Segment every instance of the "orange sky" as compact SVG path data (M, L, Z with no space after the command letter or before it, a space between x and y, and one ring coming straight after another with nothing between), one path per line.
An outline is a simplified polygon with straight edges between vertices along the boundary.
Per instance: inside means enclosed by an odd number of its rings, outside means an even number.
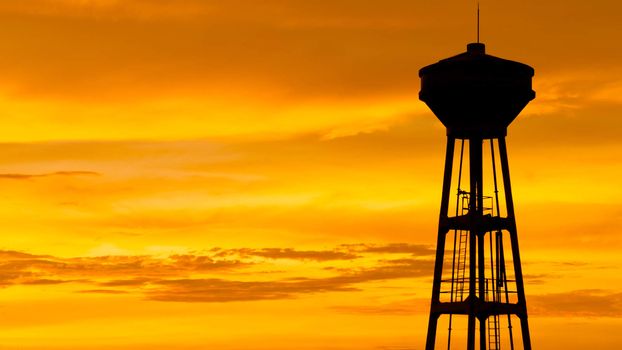
M461 52L475 37L475 1L369 0L226 0L24 0L0 2L0 193L0 217L5 233L0 248L0 349L205 349L215 347L227 350L412 350L424 347L446 133L418 97L420 67ZM622 198L622 45L622 6L616 1L483 1L482 8L482 40L491 54L533 65L537 98L510 127L508 142L533 344L538 349L622 348L621 232Z

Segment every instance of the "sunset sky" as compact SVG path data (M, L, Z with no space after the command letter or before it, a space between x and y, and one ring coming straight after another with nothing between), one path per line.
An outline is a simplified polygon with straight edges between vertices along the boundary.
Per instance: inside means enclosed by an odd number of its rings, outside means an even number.
M475 0L22 0L0 2L0 220L3 224L0 259L0 350L130 349L319 350L412 350L424 347L431 288L446 130L419 99L419 68L464 51L467 43L475 41ZM622 94L622 5L614 0L481 1L481 37L491 55L527 63L535 68L534 87L538 96L509 128L508 144L533 349L622 349Z

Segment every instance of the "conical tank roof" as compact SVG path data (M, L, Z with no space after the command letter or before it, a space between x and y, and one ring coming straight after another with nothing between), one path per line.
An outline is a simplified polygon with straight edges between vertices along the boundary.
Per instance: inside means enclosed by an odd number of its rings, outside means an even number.
M532 89L533 68L525 64L496 57L485 53L485 46L481 43L467 44L467 51L425 67L420 70L421 83L420 100L424 101L446 127L449 134L459 137L496 137L505 135L507 128L529 102L535 98L535 93Z

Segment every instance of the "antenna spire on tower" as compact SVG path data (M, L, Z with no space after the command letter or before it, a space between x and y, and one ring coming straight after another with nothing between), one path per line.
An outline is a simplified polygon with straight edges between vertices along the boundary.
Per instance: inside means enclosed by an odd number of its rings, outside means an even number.
M479 0L477 3L477 42L479 45Z

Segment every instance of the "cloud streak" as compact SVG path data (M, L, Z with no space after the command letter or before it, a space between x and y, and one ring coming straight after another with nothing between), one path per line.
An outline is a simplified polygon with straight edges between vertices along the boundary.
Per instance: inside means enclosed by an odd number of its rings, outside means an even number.
M529 296L528 299L530 312L534 314L541 315L565 317L622 317L622 292L615 292L606 290L594 289L588 289L586 290L578 290L556 293L551 293Z
M409 259L410 260L389 261L383 265L351 271L343 271L340 275L324 278L294 278L272 281L237 281L218 279L183 279L158 281L153 283L161 287L147 293L147 298L153 300L187 302L221 302L280 299L292 298L300 295L327 292L345 292L360 291L359 284L370 282L404 278L428 277L431 272L433 261Z
M352 260L360 257L352 252L335 250L306 250L302 251L291 248L264 248L262 249L245 249L225 250L218 253L220 255L225 256L235 254L244 257L261 257L269 259L281 259L304 260L322 261L341 260Z
M30 174L8 173L0 174L0 179L19 180L28 180L40 178L57 177L62 177L85 176L101 176L101 174L97 172L87 171L58 171L56 172L47 173L39 174Z
M364 283L387 280L425 277L431 275L432 259L409 258L387 259L387 255L410 253L409 245L400 245L401 249L394 249L396 245L362 245L340 246L332 250L309 250L299 251L291 248L233 249L213 249L203 254L179 254L166 257L142 256L112 256L61 258L47 255L35 255L21 252L5 251L0 252L3 259L0 265L0 285L4 287L19 285L26 286L30 285L49 286L64 284L76 284L81 286L75 292L90 294L108 294L131 293L140 295L149 300L183 302L220 302L287 299L314 293L359 291ZM283 259L296 260L303 262L315 262L317 270L331 271L332 276L314 277L278 277L278 272L265 277L253 269L271 266L270 262ZM325 269L322 264L344 260L357 262L363 256L377 258L371 266L363 260L350 267ZM257 257L269 262L257 263Z

